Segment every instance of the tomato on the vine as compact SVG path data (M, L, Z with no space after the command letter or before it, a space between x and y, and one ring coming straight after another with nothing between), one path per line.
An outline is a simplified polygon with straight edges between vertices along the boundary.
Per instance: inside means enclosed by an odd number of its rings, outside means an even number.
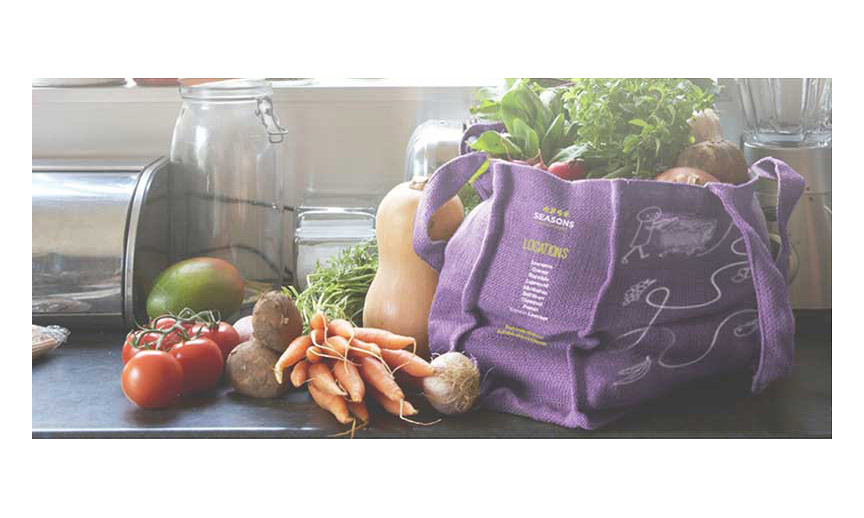
M128 333L126 339L122 348L122 352L121 356L123 365L126 365L131 358L135 355L142 350L134 345L135 339L138 331L133 330Z
M181 365L183 373L182 393L186 394L203 391L214 387L219 381L223 372L224 362L221 349L214 341L208 338L199 337L183 341L171 348L170 353Z
M151 320L148 327L158 329L169 329L179 322L182 327L187 331L189 331L196 325L195 321L183 319L178 320L178 319L170 315L162 315Z
M192 328L191 333L192 337L197 336L208 338L214 341L222 351L223 359L227 359L228 354L240 343L240 338L239 334L231 324L221 321L216 324L207 324L201 323Z
M133 357L140 352L146 350L152 350L156 349L158 344L159 350L166 351L170 350L173 346L182 341L184 337L177 331L166 333L155 331L142 329L131 331L127 336L122 349L121 359L124 365ZM160 337L162 339L161 346L159 342Z
M184 373L180 363L174 356L163 351L153 350L142 350L133 356L124 367L121 379L121 386L124 393L130 401L142 408L163 408L172 404L179 396L183 387Z

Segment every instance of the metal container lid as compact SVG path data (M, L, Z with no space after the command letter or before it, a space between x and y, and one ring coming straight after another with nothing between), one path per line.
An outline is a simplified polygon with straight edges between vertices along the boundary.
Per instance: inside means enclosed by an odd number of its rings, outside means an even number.
M410 180L415 177L430 177L440 166L459 155L459 148L464 130L464 125L461 121L447 120L428 120L418 126L413 133L407 147L405 180Z

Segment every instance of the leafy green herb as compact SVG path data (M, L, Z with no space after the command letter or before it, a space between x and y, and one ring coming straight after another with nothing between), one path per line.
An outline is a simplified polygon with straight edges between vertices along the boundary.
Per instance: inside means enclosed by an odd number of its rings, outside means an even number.
M578 127L577 140L589 147L584 157L594 159L594 163L605 163L601 168L604 177L652 177L674 164L679 153L694 141L687 120L696 112L712 106L714 98L713 93L697 86L688 79L670 79L614 78L610 79L574 79L562 97L570 118Z
M565 147L573 143L570 137L575 134L565 109L563 96L564 90L560 87L546 88L530 80L520 80L510 83L509 89L497 100L490 98L488 91L484 91L481 101L472 109L472 113L490 120L503 121L507 131L502 134L488 130L470 145L473 149L486 152L494 157L512 160L534 160L546 164L552 163L549 159L557 154Z
M491 91L485 90L480 101L472 109L472 113L485 119L504 122L507 133L486 132L470 145L474 149L487 152L493 157L514 160L538 160L541 166L563 161L585 159L589 178L652 177L673 165L679 153L694 141L687 120L696 112L709 107L713 104L716 87L710 79L694 80L678 78L608 78L604 79L522 79L508 80L504 94L496 98Z
M304 324L304 332L308 332L309 319L319 310L325 312L329 318L339 318L347 320L358 325L362 325L362 314L366 295L378 268L378 255L377 242L373 240L347 248L324 265L317 263L315 271L307 276L307 288L301 292L292 286L283 288L283 292L291 296L303 316Z

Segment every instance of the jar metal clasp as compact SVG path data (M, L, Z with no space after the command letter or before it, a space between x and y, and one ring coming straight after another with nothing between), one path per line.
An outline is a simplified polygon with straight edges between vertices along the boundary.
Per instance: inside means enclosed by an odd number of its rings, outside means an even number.
M288 130L282 127L274 111L271 97L265 96L257 98L256 116L258 117L268 134L270 143L276 144L284 142L284 136L288 134Z

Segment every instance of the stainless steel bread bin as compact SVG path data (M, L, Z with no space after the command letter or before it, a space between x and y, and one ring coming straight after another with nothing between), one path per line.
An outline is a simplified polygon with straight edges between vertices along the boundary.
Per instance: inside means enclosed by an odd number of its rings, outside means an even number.
M168 161L164 158L141 159L34 159L32 174L32 317L35 324L60 324L69 327L129 327L145 319L146 295L155 276L169 264L169 226L167 204Z

